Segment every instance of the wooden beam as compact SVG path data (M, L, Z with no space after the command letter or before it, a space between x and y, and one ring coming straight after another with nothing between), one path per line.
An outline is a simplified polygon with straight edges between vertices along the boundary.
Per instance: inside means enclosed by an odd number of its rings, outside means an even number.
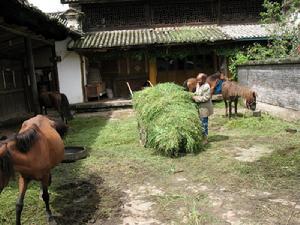
M31 38L29 39L40 41L46 44L50 45L54 45L56 43L52 40L47 40L41 36L35 35L31 32L25 28L24 27L12 28L14 27L9 27L3 24L0 24L0 28L6 31L14 34L17 35L24 37Z
M149 57L149 78L150 82L154 85L157 84L157 62L155 57L151 57L150 59Z
M32 48L32 40L28 37L25 38L26 51L27 61L29 76L30 76L31 90L33 98L33 110L36 116L38 114L40 110L39 103L39 98L37 86L37 82L35 73L35 69L33 53Z

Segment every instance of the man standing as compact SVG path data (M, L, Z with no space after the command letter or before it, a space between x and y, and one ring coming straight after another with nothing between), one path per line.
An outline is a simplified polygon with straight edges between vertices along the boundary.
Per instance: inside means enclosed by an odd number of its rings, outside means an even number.
M210 87L208 83L206 83L207 75L203 73L199 73L196 79L197 79L197 85L196 89L195 96L193 96L193 100L198 103L199 103L199 111L200 119L202 123L204 140L204 144L208 144L208 117L213 114L213 107L211 99L211 94Z

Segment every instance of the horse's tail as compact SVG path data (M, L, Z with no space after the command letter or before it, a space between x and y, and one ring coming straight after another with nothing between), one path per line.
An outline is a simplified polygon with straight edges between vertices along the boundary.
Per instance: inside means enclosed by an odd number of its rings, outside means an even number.
M15 174L12 160L10 152L8 151L7 144L5 143L1 144L3 145L0 144L0 184L0 194L4 188L8 185L10 178L14 177L14 173ZM3 146L4 144L5 146L4 148ZM2 147L2 150L1 148Z
M73 119L73 117L71 113L69 102L65 94L61 93L61 109L63 114L66 118L68 120Z

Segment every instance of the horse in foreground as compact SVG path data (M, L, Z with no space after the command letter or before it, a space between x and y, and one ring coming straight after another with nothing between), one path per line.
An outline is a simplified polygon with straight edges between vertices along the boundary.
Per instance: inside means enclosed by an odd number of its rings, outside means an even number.
M8 185L10 178L14 177L14 173L15 171L19 173L19 196L16 205L16 225L21 225L21 215L23 207L23 203L28 184L32 180L36 180L41 182L42 192L42 197L45 203L47 216L49 222L55 222L52 215L49 204L49 198L48 187L51 183L51 176L50 171L64 159L64 144L62 138L67 130L66 124L55 122L42 115L38 115L24 122L19 132L14 136L0 142L0 193Z
M44 91L40 93L39 101L41 109L41 112L43 115L45 110L45 114L47 115L47 108L53 108L58 111L59 114L63 121L67 123L67 121L72 119L73 117L71 113L69 102L65 94L57 92L52 92ZM43 110L44 107L44 111Z
M239 85L238 83L231 81L224 81L222 85L222 95L225 105L225 115L228 116L228 103L229 105L229 119L232 115L232 102L234 102L235 114L236 116L237 114L237 105L239 97L242 97L246 102L246 107L251 110L254 111L256 110L256 99L257 95L256 92L245 86Z

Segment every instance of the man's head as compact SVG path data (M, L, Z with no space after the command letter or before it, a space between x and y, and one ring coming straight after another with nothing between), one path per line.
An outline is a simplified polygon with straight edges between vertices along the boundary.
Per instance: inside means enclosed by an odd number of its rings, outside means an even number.
M203 85L206 81L207 77L207 75L203 73L199 73L196 78L199 85Z

